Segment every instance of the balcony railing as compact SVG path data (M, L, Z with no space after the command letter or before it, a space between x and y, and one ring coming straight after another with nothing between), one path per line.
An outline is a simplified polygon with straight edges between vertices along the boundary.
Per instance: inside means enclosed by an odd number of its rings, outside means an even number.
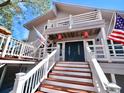
M110 60L112 61L116 61L123 62L124 58L124 46L121 44L108 44L109 51L110 55ZM105 49L105 45L101 44L102 45L89 45L89 47L94 54L97 60L102 61L108 61Z
M0 34L0 57L4 57L2 58L7 57L11 57L26 58L34 58L35 56L35 54L37 47L36 47L31 44L26 43L15 39L10 36L5 36L7 35Z
M91 28L91 21L93 26L93 23L96 27L98 24L98 23L103 25L104 24L102 19L101 16L101 12L99 11L92 11L94 12L90 12L77 15L71 15L67 17L53 20L48 20L48 25L47 23L46 32L47 30L49 33L47 34L52 33L48 31L51 31L52 29L55 34L56 32L54 31L58 30L60 31L61 29L62 31L67 29L78 28L76 29L81 28L78 26L81 26L83 28L82 26L84 26L84 27L89 25ZM102 22L103 23L100 22L101 20Z

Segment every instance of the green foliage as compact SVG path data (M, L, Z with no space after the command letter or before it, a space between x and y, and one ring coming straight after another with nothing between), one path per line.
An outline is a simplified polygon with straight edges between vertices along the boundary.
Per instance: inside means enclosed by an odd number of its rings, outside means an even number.
M50 4L51 0L11 0L10 3L7 4L7 5L0 7L0 25L4 26L10 30L12 30L13 17L16 15L20 15L23 16L23 10L20 8L19 3L25 3L25 7L29 7L27 6L33 7L31 8L36 10L35 11L34 15L36 15L36 12L38 14L42 14L47 12L50 7ZM0 0L0 4L6 1L8 0Z

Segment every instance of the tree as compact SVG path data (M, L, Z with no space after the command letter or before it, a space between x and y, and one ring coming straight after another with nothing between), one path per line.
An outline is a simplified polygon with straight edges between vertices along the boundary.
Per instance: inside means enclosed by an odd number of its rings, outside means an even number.
M14 19L15 16L21 16L22 20L23 19L25 18L24 14L24 10L21 8L29 8L33 10L32 14L33 13L35 15L40 15L46 12L47 12L50 7L51 0L0 0L0 25L4 26L10 30L14 30L12 28L12 26Z

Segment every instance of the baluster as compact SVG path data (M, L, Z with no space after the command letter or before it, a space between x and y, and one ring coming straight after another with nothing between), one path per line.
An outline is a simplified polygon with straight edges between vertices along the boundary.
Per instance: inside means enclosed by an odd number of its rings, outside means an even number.
M72 15L69 15L69 29L71 29L73 24Z
M7 39L5 44L4 47L2 55L2 57L5 57L8 47L9 43L11 39L11 36L9 36L5 39Z

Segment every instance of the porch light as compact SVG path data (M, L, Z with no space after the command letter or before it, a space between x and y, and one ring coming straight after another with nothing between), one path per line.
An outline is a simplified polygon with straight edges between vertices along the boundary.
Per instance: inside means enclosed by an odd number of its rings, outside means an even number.
M88 32L83 32L82 35L83 38L85 39L89 37L89 36Z
M63 38L61 33L57 34L57 39L60 40Z

